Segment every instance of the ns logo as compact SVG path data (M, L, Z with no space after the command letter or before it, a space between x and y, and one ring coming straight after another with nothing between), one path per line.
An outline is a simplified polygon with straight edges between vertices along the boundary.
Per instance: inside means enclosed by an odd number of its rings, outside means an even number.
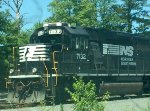
M133 56L134 52L134 47L132 46L124 46L120 45L108 44L103 44L103 54L107 54L116 55L120 55L131 56L129 57Z
M120 46L120 55L133 56L133 50L134 50L133 46Z

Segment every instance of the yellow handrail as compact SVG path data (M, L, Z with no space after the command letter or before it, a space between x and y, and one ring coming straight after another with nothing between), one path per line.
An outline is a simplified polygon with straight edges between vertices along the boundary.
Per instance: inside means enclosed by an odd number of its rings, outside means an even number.
M55 61L55 53L60 52L58 51L54 51L53 54L53 69L55 70L56 78L56 86L58 82L58 71L57 73L56 63L57 63L59 62Z

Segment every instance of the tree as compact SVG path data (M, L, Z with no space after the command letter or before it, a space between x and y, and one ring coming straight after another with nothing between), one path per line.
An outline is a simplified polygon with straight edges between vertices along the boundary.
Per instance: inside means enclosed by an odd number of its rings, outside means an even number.
M95 26L97 23L96 19L97 21L96 14L96 9L94 0L54 0L49 4L48 8L49 6L49 11L53 12L51 17L47 19L47 21L54 22L58 22L58 21L70 23L71 25L90 26Z
M8 14L7 12L0 11L0 27L1 25L0 29L0 33L1 37L4 33L6 33L8 28L7 25L9 23Z
M146 6L147 2L147 0L122 0L123 3L119 6L121 7L118 7L117 11L121 18L125 20L127 24L127 32L133 33L132 32L134 29L137 32L145 31L146 30L148 25L150 25L150 23L148 19L146 18L149 17L149 11L147 11L143 8ZM139 26L135 27L133 24L134 22ZM138 30L140 29L142 28L142 30Z
M149 20L149 11L144 9L147 5L147 0L120 0L120 3L116 0L53 0L49 5L49 11L53 12L51 17L46 20L49 22L54 22L58 21L70 23L71 25L90 26L106 28L106 29L113 30L125 31L131 33L132 33L132 31L136 32L140 32L143 33L148 31L150 23Z
M4 58L6 57L5 54L5 50L4 46L5 40L4 35L6 35L7 29L7 24L9 21L8 17L8 13L0 10L0 69L1 70L0 73L0 77L1 79L0 84L3 85L4 85L5 80L3 79L7 76L5 76L8 63L8 61ZM2 4L1 6L1 0L0 1L0 9L1 9ZM2 90L4 89L2 88L1 88Z
M20 11L23 4L23 0L3 0L3 3L8 7L6 8L11 10L7 10L7 11L9 18L9 22L8 20L5 26L7 27L7 31L4 36L5 42L6 45L10 45L17 46L21 44L21 43L23 44L28 43L29 39L28 35L28 31L22 31L21 29L23 26L23 15L21 15ZM15 17L14 15L15 12ZM12 12L14 13L11 13Z
M48 7L49 7L49 11L53 12L52 13L52 16L46 20L50 22L57 21L61 21L69 23L72 25L89 26L89 27L93 26L94 27L98 27L115 30L120 30L120 31L124 30L124 20L122 20L114 8L115 7L117 7L115 0L60 0L55 0L51 2Z
M68 0L54 0L47 6L49 7L49 11L52 12L52 16L51 17L47 19L47 21L56 22L60 21L61 22L65 22L72 23L72 15L71 11L72 7L72 2Z
M23 3L23 0L3 0L4 3L14 12L16 16L14 17L12 13L11 15L13 18L14 19L19 19L23 16L20 15L20 10Z
M99 23L99 26L110 30L115 30L124 31L124 24L125 20L121 19L119 15L116 11L116 9L115 11L116 7L118 7L117 1L115 0L97 0L97 15Z
M80 0L80 1L78 0L78 2L75 2L74 5L74 16L76 23L82 26L97 26L97 18L96 1L94 0Z
M43 26L43 23L42 22L39 22L35 23L33 27L30 29L33 31Z
M9 17L9 13L6 11L2 11L0 10L0 40L1 40L0 43L1 45L3 43L3 39L5 38L2 38L4 34L6 34L8 29L8 25L10 20ZM1 2L2 4L1 0L0 1L0 9L3 8L2 7Z
M21 29L23 25L23 14L22 16L20 12L23 2L23 0L3 0L4 3L7 7L8 5L8 7L11 11L12 12L14 13L10 13L10 15L14 21L14 26L16 27L14 27L18 32L18 34ZM12 14L15 13L15 16Z

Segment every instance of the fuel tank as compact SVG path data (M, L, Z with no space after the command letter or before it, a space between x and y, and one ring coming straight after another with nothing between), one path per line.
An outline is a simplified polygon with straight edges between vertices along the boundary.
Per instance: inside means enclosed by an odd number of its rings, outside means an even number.
M102 83L101 82L99 91L100 95L103 95L104 93L109 92L111 96L112 95L118 95L133 94L140 94L142 92L143 84L142 82L133 82L131 83Z

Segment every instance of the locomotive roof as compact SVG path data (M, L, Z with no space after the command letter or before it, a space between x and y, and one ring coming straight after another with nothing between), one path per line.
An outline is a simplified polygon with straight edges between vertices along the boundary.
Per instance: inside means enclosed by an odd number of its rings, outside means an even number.
M106 30L105 33L109 33L109 34L114 36L112 37L117 37L118 36L122 38L130 38L139 39L146 40L150 40L150 37L139 34L134 34L126 32L117 31L111 30Z
M110 30L102 28L92 28L86 27L82 28L80 27L76 27L60 26L48 26L48 29L53 28L51 29L58 28L63 29L69 32L70 34L75 35L82 35L90 37L91 40L97 40L102 37L103 38L117 39L119 36L119 38L128 39L132 38L136 39L149 40L150 40L150 37L141 35L142 34L133 34L125 32ZM31 38L37 36L38 31L44 30L44 27L39 27L41 28L36 29L32 35Z
M110 39L108 38L113 39L118 39L118 37L124 39L132 39L130 38L139 39L146 40L150 40L150 37L139 34L130 34L132 33L118 31L105 29L103 28L91 28L87 27L84 29L88 31L86 32L90 33L88 34L95 37L90 37L90 39L95 40L98 38L105 38Z
M87 31L82 28L78 28L65 26L48 26L48 29L53 29L58 28L59 29L63 29L67 30L70 34L77 35L83 35L88 36L90 35L86 32ZM31 37L37 36L38 31L44 30L44 27L39 27L41 28L36 29L32 35Z
M73 27L68 27L64 26L65 29L69 31L69 33L73 34L74 35L82 35L89 36L89 35L86 31L85 29L78 27L77 28Z

